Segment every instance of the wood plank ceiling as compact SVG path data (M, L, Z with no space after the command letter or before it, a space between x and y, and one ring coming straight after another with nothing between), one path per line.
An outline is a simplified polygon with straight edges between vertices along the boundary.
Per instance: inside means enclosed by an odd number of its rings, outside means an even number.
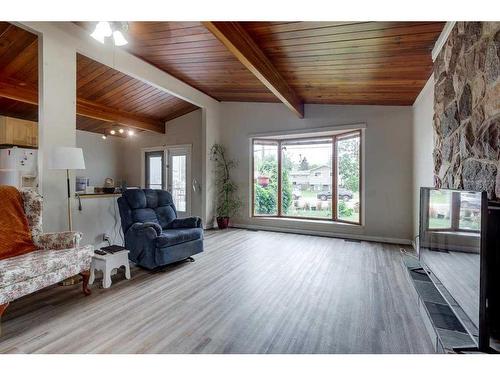
M205 93L220 101L237 101L280 102L247 68L246 69L216 37L199 22L129 22L127 37L129 44L123 47L133 54ZM77 24L91 32L95 26L95 22L78 22Z
M106 132L115 127L131 127L162 132L164 122L197 109L197 107L147 84L90 59L78 53L77 58L77 116L76 123L77 129L100 133ZM38 49L37 36L6 22L0 22L0 114L37 121L38 115L37 103L38 91Z
M432 70L431 50L443 27L444 22L241 22L240 24L304 103L349 104L411 105L429 77ZM277 98L213 35L200 22L129 22L128 38L130 42L125 48L130 52L221 101L253 101L276 102ZM94 23L79 23L90 31Z
M152 119L163 123L199 108L193 105L143 82L81 55L77 54L77 97L86 101L111 108L125 114L130 114L130 119L135 115ZM81 122L82 130L94 131L92 121ZM92 118L92 113L85 117Z
M128 51L220 101L286 102L286 95L279 95L252 64L241 64L246 61L253 62L251 53L256 53L269 73L279 76L277 82L289 89L288 98L297 98L297 105L289 106L299 114L302 103L351 104L412 105L432 71L431 50L443 27L444 22L241 22L232 24L246 35L238 40L232 40L230 45L223 43L226 36L206 27L201 22L130 22L127 37L129 44L125 47ZM77 128L99 132L114 125L111 118L137 125L150 122L153 129L158 121L164 121L194 110L194 106L83 56L78 55L77 104ZM37 87L37 37L7 22L0 22L0 98L0 113L25 113L26 118L35 114L33 95ZM33 98L22 104L14 102L12 92L23 90ZM90 31L94 26L93 21L76 23ZM245 51L238 50L238 42L253 46ZM214 22L220 26L216 31L224 30L224 22Z
M431 51L445 23L413 22L370 22L352 23L322 22L276 23L248 22L242 25L296 92L307 103L350 104L382 104L411 105L431 74L432 68Z

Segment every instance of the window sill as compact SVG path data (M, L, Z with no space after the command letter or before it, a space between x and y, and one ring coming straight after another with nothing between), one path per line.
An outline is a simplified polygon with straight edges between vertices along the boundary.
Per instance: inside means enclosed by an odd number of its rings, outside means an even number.
M328 220L317 219L297 218L283 217L261 216L250 216L250 220L251 219L263 220L272 222L273 221L280 222L299 223L316 224L337 226L341 227L350 228L360 228L364 226L363 224L345 222Z

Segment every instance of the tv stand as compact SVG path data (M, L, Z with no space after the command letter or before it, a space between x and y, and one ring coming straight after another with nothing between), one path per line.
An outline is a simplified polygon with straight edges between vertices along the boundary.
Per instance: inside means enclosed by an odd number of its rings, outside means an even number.
M468 349L473 348L477 353L477 329L469 322L463 322L467 319L465 314L457 314L457 310L458 304L453 304L453 309L449 300L450 296L443 297L443 291L438 288L427 271L422 266L416 258L402 253L402 259L404 267L409 280L414 287L414 295L429 335L433 343L434 348L437 353L455 353L464 352Z

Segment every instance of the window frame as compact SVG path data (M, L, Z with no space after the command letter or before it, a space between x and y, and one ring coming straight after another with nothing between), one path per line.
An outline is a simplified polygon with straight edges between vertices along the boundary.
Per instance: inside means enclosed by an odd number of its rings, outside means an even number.
M157 149L157 150L154 149L150 150L145 150L144 153L144 187L150 189L150 173L148 164L150 156L157 156L161 157L161 190L166 190L166 159L164 150Z
M251 202L250 216L253 218L268 218L309 220L321 222L331 222L362 226L363 220L363 165L362 152L364 139L363 138L363 129L351 129L343 132L327 135L308 135L302 136L281 138L269 137L255 137L251 139ZM282 143L289 141L304 141L318 139L326 139L329 138L332 140L332 166L331 170L332 186L332 213L331 218L324 218L284 215L282 212L282 151L283 153ZM337 142L339 138L343 140L351 138L359 137L359 156L358 160L359 166L359 216L357 222L338 219L337 200L338 167ZM278 180L277 203L277 215L259 215L255 213L255 164L254 149L256 142L262 142L277 143Z

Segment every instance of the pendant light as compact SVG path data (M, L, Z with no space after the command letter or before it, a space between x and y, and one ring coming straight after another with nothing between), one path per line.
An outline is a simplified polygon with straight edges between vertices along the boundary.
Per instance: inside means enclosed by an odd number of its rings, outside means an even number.
M128 43L124 36L122 32L118 30L115 30L113 33L113 39L115 46L122 46L128 44Z
M105 40L106 37L110 37L112 35L112 31L110 23L106 21L102 21L97 23L94 31L91 35L93 38L104 44Z
M96 24L94 31L90 35L99 42L104 44L107 38L112 37L113 42L115 46L122 46L128 44L128 42L123 33L128 31L128 22L115 22L101 21Z

